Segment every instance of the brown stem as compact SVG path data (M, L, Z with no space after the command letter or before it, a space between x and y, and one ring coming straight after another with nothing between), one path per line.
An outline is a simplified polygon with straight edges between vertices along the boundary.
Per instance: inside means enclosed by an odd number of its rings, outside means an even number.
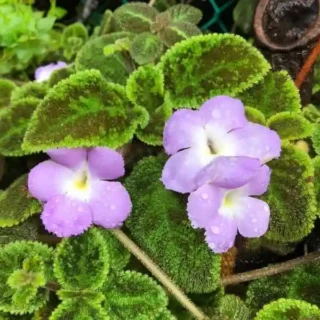
M320 252L314 252L306 255L306 256L291 260L281 263L273 265L263 268L247 272L237 274L224 278L220 280L220 284L224 286L237 284L261 278L278 274L287 271L289 271L299 266L307 264L316 261L320 261Z
M45 288L49 290L49 291L53 291L54 292L60 290L61 287L60 284L57 283L53 281L48 281L45 286Z
M295 83L299 89L305 80L312 67L316 61L320 53L320 38L316 45L311 52L300 71L299 72L296 78Z
M38 234L37 240L43 243L45 243L49 245L56 245L62 241L62 239L53 235L41 234L39 236Z
M204 313L186 296L178 286L174 284L170 278L161 270L129 237L119 229L112 229L111 231L118 240L148 269L167 289L189 312L194 315L195 319L202 320L208 319Z

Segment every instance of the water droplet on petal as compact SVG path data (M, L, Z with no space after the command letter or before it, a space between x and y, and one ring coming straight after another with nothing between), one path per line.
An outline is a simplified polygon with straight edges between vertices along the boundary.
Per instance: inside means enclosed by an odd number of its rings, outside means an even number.
M258 233L256 232L258 232L258 228L254 228L254 232Z
M271 150L270 149L269 145L268 147L267 145L265 149L267 150L265 151L267 151Z
M114 205L110 205L110 209L113 210L115 210L116 206Z
M83 212L84 210L85 209L81 206L79 206L77 210L79 212Z
M256 217L255 219L254 217L252 220L252 223L256 223L257 221Z
M216 226L212 226L211 229L212 233L217 234L221 233L220 232L220 228Z
M212 242L208 244L210 245L209 246L213 249L217 248L216 247L216 244Z
M268 206L266 204L264 207L264 211L268 212L269 210Z
M201 195L201 198L205 200L206 199L208 199L208 194L204 193Z

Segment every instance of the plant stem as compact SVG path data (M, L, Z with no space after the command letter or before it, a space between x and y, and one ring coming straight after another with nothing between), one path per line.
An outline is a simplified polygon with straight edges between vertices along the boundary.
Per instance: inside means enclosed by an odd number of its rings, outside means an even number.
M226 277L220 280L220 283L222 286L233 285L261 278L278 274L287 271L289 271L299 266L307 264L316 261L320 261L320 252L313 252L302 257L277 264L273 265L263 268L247 272L241 273Z
M124 233L119 229L112 229L111 231L114 235L134 256L167 288L167 290L197 319L201 320L208 319L204 314L182 291L179 287L175 285L172 281L145 253Z
M156 0L150 0L148 4L149 6L153 6L155 4Z
M62 287L59 284L53 281L48 281L45 286L45 288L49 290L49 291L53 291L53 292L57 291Z

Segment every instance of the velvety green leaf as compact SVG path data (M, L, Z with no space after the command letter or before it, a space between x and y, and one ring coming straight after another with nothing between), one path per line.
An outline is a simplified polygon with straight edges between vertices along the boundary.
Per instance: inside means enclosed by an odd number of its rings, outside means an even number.
M39 104L40 100L36 98L31 97L20 99L16 102L15 102L8 108L3 109L0 113L0 154L7 156L21 156L29 153L21 148L24 137L30 120L35 110Z
M14 103L18 102L20 100L27 98L35 98L41 100L44 98L47 93L48 89L47 85L43 82L29 82L19 87L12 91L11 98L11 102Z
M28 314L20 315L13 315L9 313L1 313L0 311L0 320L39 320L37 319L33 319L33 315ZM46 320L44 319L38 319L41 320Z
M137 33L145 32L149 31L151 23L154 21L158 13L158 11L154 8L145 3L139 2L137 3L129 3L125 5L121 6L114 11L114 16L116 31L125 31Z
M171 103L175 108L188 107L199 107L203 102L212 97L218 95L235 95L251 87L263 78L270 68L270 66L260 52L242 38L231 34L207 34L193 37L175 45L164 54L161 59L160 66L164 74L165 91ZM247 104L253 108L255 106Z
M316 156L316 157L312 159L312 161L314 169L314 182L315 192L317 201L318 211L320 208L320 156Z
M172 21L175 22L179 21L192 23L193 24L197 24L202 18L202 11L190 5L182 4L178 4L169 8L169 9L166 11L170 13Z
M281 139L293 140L298 139L305 138L311 136L313 129L313 125L301 115L289 112L281 112L270 117L267 124L270 128L278 133Z
M310 233L314 225L314 221L317 215L316 208L315 190L313 182L314 176L314 171L311 160L307 153L297 149L292 145L285 143L282 148L281 157L268 163L272 170L271 181L267 193L263 198L270 206L271 212L269 228L265 236L267 239L285 242L292 242L300 240Z
M312 145L315 151L319 156L320 154L320 124L316 123L318 124L314 124L314 127L313 132L311 137L312 143Z
M160 39L155 35L149 32L145 32L140 34L135 37L131 45L130 53L135 62L141 65L155 62L161 55L163 51L163 45Z
M51 90L35 112L32 118L25 136L23 145L23 149L31 152L44 151L54 147L74 147L107 146L111 148L117 148L128 142L132 138L139 123L143 122L143 110L130 104L126 96L125 88L119 85L106 82L99 71L95 70L79 72L60 82Z
M157 316L154 320L177 320L176 317L175 317L171 314L169 310L166 310L164 311Z
M127 222L127 225L133 238L138 244L169 276L183 291L198 293L211 292L217 288L220 275L220 255L213 254L205 242L203 231L193 229L190 224L186 211L186 198L182 195L166 190L160 179L162 170L164 165L164 159L160 159L153 157L149 157L144 159L136 166L131 174L127 179L125 185L130 194L133 205L133 210Z
M171 47L172 46L176 43L189 38L193 36L199 35L201 34L201 30L196 26L190 23L181 21L176 21L178 22L172 22L165 28L159 32L159 37L164 43L167 47Z
M117 32L109 35L105 35L94 39L87 42L81 49L77 55L75 63L77 71L81 71L89 69L95 69L99 70L106 79L108 81L121 84L125 84L126 80L129 75L133 70L130 59L121 52L116 52L108 57L103 54L104 47L110 45L114 45L116 41L122 39L131 37L131 34L127 32Z
M300 112L301 108L299 91L286 71L280 71L278 72L271 72L260 82L248 90L239 95L238 96L246 106L253 107L259 110L268 118L277 113L286 111L291 112Z
M313 305L301 300L287 299L280 299L269 304L264 306L262 310L260 310L254 320L273 320L277 319L290 320L292 319L297 320L320 320L320 310L317 306Z
M244 34L248 33L251 31L252 27L255 10L258 2L258 0L239 0L236 6L233 11L233 19L237 27L239 27Z
M167 304L167 296L161 287L152 279L146 275L132 271L127 271L116 274L118 275L112 283L107 284L103 290L105 297L104 307L110 315L111 319L149 320L154 318L163 312Z
M18 224L26 219L30 216L39 213L42 209L40 204L37 200L33 199L31 195L28 190L27 183L27 175L23 175L12 183L4 192L0 193L0 227L10 227Z
M68 78L71 75L75 73L75 69L71 67L67 67L65 68L57 69L52 72L49 79L47 83L50 88L54 86L59 82L64 79Z
M28 283L19 287L18 289L9 285L8 281L13 274L22 269L26 259L30 259L35 256L39 258L43 267L43 276L47 278L51 275L52 257L52 249L51 249L45 245L35 242L26 242L22 241L12 243L0 248L0 263L1 267L0 276L0 311L9 312L15 314L30 313L38 309L44 305L49 298L49 292L44 288L33 286Z
M102 286L110 267L110 261L108 253L108 248L103 237L97 229L91 228L79 237L66 238L58 246L54 262L54 269L55 275L64 289L71 290L95 290Z
M221 320L225 319L232 320L249 320L251 319L249 310L243 301L238 297L234 295L229 294L224 296L221 300L219 308L219 315Z
M99 30L99 34L100 36L103 35L110 33L112 29L112 27L114 20L113 16L113 12L109 10L106 10L103 15L101 23Z
M95 291L91 291L85 290L87 291L77 290L62 290L64 289L57 291L57 294L60 300L79 299L98 305L99 304L105 299L104 295L100 292Z
M10 97L13 90L17 88L17 87L14 82L11 81L6 79L0 79L0 109L6 107L8 107L10 103Z
M48 17L43 18L38 21L37 24L37 28L39 32L44 33L50 31L52 29L55 22L56 18L51 16L52 17L48 16Z
M247 119L251 122L256 123L263 125L266 125L266 119L262 112L257 109L250 107L245 107L245 111Z
M69 299L62 302L55 310L50 317L49 320L87 320L91 319L98 320L108 320L110 319L108 315L104 309L101 306L88 303L90 302L79 300L73 300Z
M309 121L313 123L319 123L320 121L320 110L315 106L311 104L308 104L310 105L304 107L302 110L304 117Z

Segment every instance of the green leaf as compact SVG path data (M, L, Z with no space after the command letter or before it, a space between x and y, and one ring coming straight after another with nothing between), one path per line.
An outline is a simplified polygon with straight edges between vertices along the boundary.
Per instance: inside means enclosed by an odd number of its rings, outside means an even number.
M99 31L99 36L107 34L111 32L113 26L112 26L114 22L113 12L109 10L106 10L103 15Z
M286 71L280 71L278 72L271 72L260 82L248 90L239 95L238 96L246 106L253 107L259 110L268 118L277 113L286 111L293 112L300 112L301 108L300 97L299 92L293 81Z
M62 302L55 310L50 317L49 320L87 320L91 319L98 320L108 320L110 319L108 315L100 305L91 304L87 301L77 300L73 300L69 299Z
M193 36L199 35L201 34L201 30L196 26L190 23L181 21L176 21L178 22L172 22L165 28L159 32L159 37L164 43L167 47L170 47L177 43L181 41L189 38Z
M35 98L39 100L43 99L47 93L48 88L46 84L43 82L29 82L19 87L16 88L16 89L12 91L11 100L12 103L16 103L26 98Z
M11 81L6 79L0 79L0 109L3 108L8 107L10 103L10 97L13 90L17 88L17 87L14 82Z
M150 25L155 19L158 13L156 9L147 5L149 4L138 2L140 3L129 3L125 5L121 6L114 11L114 15L115 27L116 31L125 31L137 33L146 32L150 30Z
M163 55L161 59L160 66L164 74L165 91L171 103L175 108L184 107L198 107L204 102L210 98L217 95L235 95L251 87L256 83L261 80L270 68L270 66L260 52L242 38L231 34L210 34L204 35L196 36L176 44Z
M38 217L31 217L20 224L12 227L2 228L1 227L0 238L0 246L2 246L9 243L20 240L36 240L38 237L38 221L39 221Z
M310 104L306 106L302 109L302 110L304 117L308 120L313 123L319 123L320 121L320 110L315 106L311 104Z
M64 289L57 291L57 294L60 300L79 299L98 305L105 299L104 295L100 292L94 291L90 291L86 290L86 291L79 290L73 291L75 290L62 290Z
M67 238L60 243L57 249L54 261L54 269L55 275L64 289L71 290L95 290L101 287L108 273L110 266L110 261L106 244L104 238L97 229L91 228L79 237Z
M281 158L269 162L269 165L272 170L271 180L268 191L263 197L270 206L271 212L269 228L265 236L268 240L274 240L284 242L294 242L300 240L310 233L314 225L314 221L317 215L316 208L315 190L313 182L314 172L311 160L307 153L297 149L292 145L285 143L282 148Z
M290 320L292 319L297 320L320 320L320 310L317 306L313 305L301 300L287 299L280 299L269 304L264 306L262 310L261 309L253 320L273 320L277 319Z
M129 100L134 104L147 109L149 121L139 129L138 129L136 134L139 139L144 142L151 145L162 145L162 141L163 129L166 121L172 113L171 107L164 103L163 91L164 93L163 82L163 74L159 69L151 65L147 65L137 69L136 71L132 73L127 82L126 89Z
M239 27L243 33L247 34L251 31L253 22L254 15L258 0L239 0L236 6L233 11L233 19L237 27Z
M14 315L7 313L1 313L0 311L0 320L46 320L44 319L34 319L32 314L18 315Z
M21 270L26 262L36 256L40 259L43 269L43 275L45 278L39 283L43 284L51 275L52 255L52 249L51 249L45 245L35 242L28 242L22 241L12 243L0 248L0 263L1 267L0 276L0 311L9 312L15 314L31 313L44 305L49 300L49 291L36 285L38 282L31 282L35 285L31 285L29 280L34 278L28 278L28 280L25 284L18 287L18 289L8 283L12 283L12 277L17 278L17 270Z
M127 189L130 194L133 205L133 210L127 222L127 225L133 237L138 244L169 276L173 281L185 291L189 292L200 293L211 292L217 288L220 277L220 255L213 254L205 243L203 231L198 230L194 230L191 226L186 214L186 201L185 196L166 190L160 179L164 163L164 160L153 157L148 157L139 162L131 174L127 179L125 184Z
M60 147L74 147L107 146L111 148L117 148L128 142L132 138L139 123L143 122L143 109L131 106L126 96L125 88L119 85L106 82L98 70L87 71L79 72L60 82L51 90L35 112L30 122L23 144L23 149L29 152L45 151L51 148Z
M267 124L270 128L278 133L281 139L294 140L304 138L311 136L313 129L313 125L301 115L289 112L281 112L270 117Z
M51 7L47 15L50 16L54 17L59 20L60 19L61 19L69 12L65 9L60 7Z
M75 69L71 67L67 67L65 68L57 69L52 72L49 79L48 79L47 83L50 88L54 86L59 82L64 79L68 78L71 75L75 73Z
M13 103L10 107L5 109L0 112L0 154L7 156L21 156L29 153L23 150L22 149L22 143L30 120L35 110L39 104L40 100L36 98L30 97L21 99Z
M164 311L157 316L154 320L177 320L176 317L175 317L171 314L169 310L166 310Z
M169 9L166 11L170 13L172 21L175 22L181 21L190 23L195 24L199 23L202 18L202 11L190 5L182 4L178 4L169 8Z
M256 123L263 125L267 124L266 123L266 119L262 112L257 109L250 107L245 107L245 111L247 119L251 122Z
M160 39L155 35L149 32L145 32L136 36L131 44L130 53L135 62L142 65L155 62L161 55L163 51L163 45Z
M56 18L51 16L49 16L44 18L43 18L37 21L37 27L38 31L42 33L46 33L52 29L54 25Z
M95 69L99 70L106 79L108 81L125 85L127 79L129 75L133 70L130 60L120 52L116 52L109 56L105 56L103 53L105 47L109 45L114 45L117 40L127 38L131 38L131 34L127 32L117 32L109 35L105 35L94 39L87 42L80 50L76 57L75 65L77 71L81 71L89 69Z
M27 183L27 175L23 175L12 183L4 192L0 193L0 227L10 227L16 225L25 220L32 215L39 213L42 209L40 204L37 200L33 199L28 190Z
M250 320L250 314L249 310L243 301L238 297L234 295L229 294L222 297L219 308L220 318L218 319L224 320L222 319L235 320Z
M320 156L316 156L316 157L312 159L314 170L315 171L314 176L314 185L317 202L318 210L320 209Z
M161 287L152 279L146 275L131 271L117 273L115 280L105 286L103 290L105 297L105 301L104 306L112 319L148 320L151 319L155 319L158 315L164 311L168 302L167 296Z
M314 124L314 129L311 138L313 147L315 151L319 156L320 154L320 124L316 123L318 124Z

